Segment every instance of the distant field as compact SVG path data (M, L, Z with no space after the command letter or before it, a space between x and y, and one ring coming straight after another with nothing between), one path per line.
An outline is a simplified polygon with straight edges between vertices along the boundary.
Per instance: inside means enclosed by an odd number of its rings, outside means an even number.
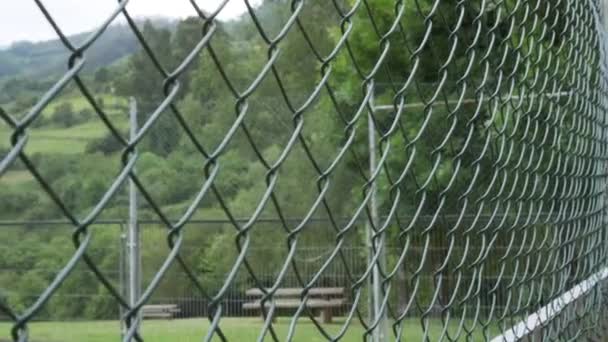
M72 106L75 112L77 112L83 109L92 109L92 108L84 96L80 95L78 91L73 92L75 93L63 94L56 98L48 104L43 112L43 116L48 118L53 114L57 107L64 103L70 103ZM111 107L118 105L124 106L128 106L128 101L126 98L120 97L110 94L96 94L95 97L97 100L102 99L104 106L111 112ZM10 103L3 103L2 106L11 112L15 104L12 102ZM14 115L21 116L26 113L11 113Z
M2 175L2 182L4 182L7 184L17 184L29 181L33 179L34 179L30 172L26 171L9 171Z
M30 341L35 342L103 342L120 340L120 329L118 321L97 321L93 322L48 322L32 323L30 330ZM205 319L181 319L179 320L163 320L145 321L142 330L146 342L200 342L209 329L209 322ZM262 322L261 318L223 318L220 323L229 341L255 341L258 336ZM308 342L327 341L307 319L298 321L294 341ZM421 341L423 337L419 319L410 319L405 324L403 335L403 341ZM354 323L349 327L348 331L341 341L362 341L363 328L358 324ZM290 320L286 317L278 319L275 325L280 340L284 340L287 335ZM431 341L438 340L441 333L441 321L429 320L431 333L429 337ZM9 324L0 322L0 341L9 338ZM326 325L327 329L333 333L337 333L343 325L343 320L337 320L334 324ZM450 325L450 336L454 339L459 325L453 321ZM479 341L484 340L480 332L468 340ZM460 340L467 340L465 333L463 331ZM490 336L496 335L494 329Z
M92 140L103 137L109 130L99 118L95 117L87 122L66 128L59 127L55 125L49 125L41 127L36 127L29 130L30 137L25 149L27 153L64 154L83 153L87 144ZM55 110L56 107L62 103L67 102L72 105L74 112L78 112L85 108L91 108L87 101L81 97L74 97L53 102L43 111L43 116L49 118ZM126 129L128 120L126 113L122 113L112 109L108 109L107 113L110 117L116 126L122 129ZM11 131L3 124L0 128L0 148L7 148L10 144L10 139ZM127 100L109 95L101 95L106 106L118 104L126 106Z
M39 128L32 130L29 134L28 142L26 146L25 151L30 154L34 153L69 154L84 152L88 142L94 139L102 137L105 133L106 129L101 122L88 122L83 124L63 129L55 127L49 128ZM0 131L0 147L5 148L9 146L11 132L5 129Z
M45 110L45 114L54 112L56 108L64 102L70 102L76 112L86 108L92 108L84 96L79 95L79 96L64 97L60 97L50 103ZM109 94L96 94L95 97L97 100L102 99L104 105L106 109L111 106L118 104L127 107L128 105L128 99L120 97Z

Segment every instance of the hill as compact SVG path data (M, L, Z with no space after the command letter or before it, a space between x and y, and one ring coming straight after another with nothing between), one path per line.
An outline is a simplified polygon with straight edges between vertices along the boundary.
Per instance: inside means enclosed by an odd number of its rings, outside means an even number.
M23 77L42 78L65 71L69 52L59 39L46 41L40 42L20 41L0 50L0 79ZM108 66L136 52L140 47L135 36L126 24L117 24L109 27L99 39L86 52L87 61L84 71L91 72L101 67ZM152 18L154 25L160 27L175 27L176 21L171 19L163 18ZM68 37L76 46L87 38L91 32L82 32Z
M66 62L69 56L69 52L58 39L38 43L28 42L16 42L7 49L0 52L0 77L4 78L21 76L32 77L43 77L61 72L66 69ZM87 62L85 68L88 72L103 66L107 66L126 56L132 54L139 48L135 37L126 25L118 25L110 27L86 53ZM90 33L82 33L68 37L77 44L85 40Z

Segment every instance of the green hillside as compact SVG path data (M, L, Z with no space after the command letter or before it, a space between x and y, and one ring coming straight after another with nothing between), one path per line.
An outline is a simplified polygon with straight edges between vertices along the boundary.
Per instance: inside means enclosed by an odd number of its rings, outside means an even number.
M8 49L0 50L0 78L21 77L27 76L44 77L64 71L67 67L66 63L69 56L69 52L58 39L38 43L28 42L17 42L11 45ZM133 53L139 49L138 42L127 26L121 25L110 26L88 51L85 56L87 60L84 71L93 71L103 66L107 66ZM89 33L81 33L70 37L71 41L77 44L88 37Z

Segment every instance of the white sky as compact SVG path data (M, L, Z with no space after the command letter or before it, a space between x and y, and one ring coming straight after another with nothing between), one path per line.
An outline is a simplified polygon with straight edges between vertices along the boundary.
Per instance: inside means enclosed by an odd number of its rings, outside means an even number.
M0 0L0 46L5 46L15 41L24 40L38 41L42 40L55 39L56 35L41 13L34 0ZM110 14L117 4L118 0L41 0L47 9L66 34L71 34L90 30L96 27ZM153 16L176 17L184 17L191 16L196 14L188 0L130 0L127 6L129 13L134 17ZM246 11L244 0L229 0L225 8L220 12L219 19L226 20L236 17ZM200 8L209 12L216 9L223 0L196 0ZM252 5L260 4L263 0L249 0Z

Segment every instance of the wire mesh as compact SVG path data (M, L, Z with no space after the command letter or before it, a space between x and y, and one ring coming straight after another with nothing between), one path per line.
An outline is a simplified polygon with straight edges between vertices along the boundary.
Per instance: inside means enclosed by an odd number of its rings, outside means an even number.
M147 329L139 330L135 318L164 282L171 282L174 263L205 302L209 325L199 338L230 340L230 330L223 324L234 289L242 290L242 280L264 292L258 307L263 316L257 339L292 340L306 320L323 340L342 340L355 328L366 341L388 326L384 340L409 340L412 327L420 332L423 340L488 340L503 333L607 266L606 195L606 109L607 89L604 19L599 1L493 0L464 1L398 0L362 0L325 2L274 1L287 12L281 27L269 29L255 6L244 0L252 34L265 48L250 52L259 65L247 75L233 73L220 47L231 42L217 18L229 1L222 1L213 12L203 11L194 0L190 2L201 29L194 45L177 61L163 62L129 13L127 0L122 0L88 37L76 44L66 36L42 0L34 1L69 53L67 69L24 116L0 110L0 116L10 130L10 146L0 163L0 177L19 161L74 229L56 233L72 239L72 254L40 294L26 307L19 310L0 302L0 310L11 319L13 341L29 341L29 327L82 262L116 304L124 310L124 341L144 341ZM28 153L29 132L44 111L69 84L77 89L121 147L121 166L94 206L83 213L74 210ZM81 76L89 51L106 29L122 17L141 45L144 57L152 64L163 97L145 112L136 135L126 139ZM91 228L130 178L134 182L151 217L163 227L168 250L155 266L137 302L132 306L90 250L96 230ZM193 194L185 207L170 211L136 168L145 139L157 140L159 134L180 134L192 158L198 160ZM600 280L578 298L528 332L531 340L603 340L606 287ZM184 80L194 63L217 75L225 93L211 91L204 101L217 103L222 116L200 113L224 124L218 139L206 138L181 109ZM202 270L184 252L193 219L203 204L212 206L233 233L232 251L207 262L211 270ZM338 267L344 271L349 303L340 309L344 318L335 328L324 324L310 305L312 288L320 287ZM250 195L248 210L234 209L224 177L242 177L230 154L235 145L250 147L259 192ZM277 291L285 287L300 288L298 303L281 329L273 318L279 315ZM296 87L298 81L286 75L286 67L304 61L317 76L311 87ZM261 125L267 134L256 134L252 128L263 116L259 96L269 92L275 115ZM325 251L303 268L299 252L320 240ZM344 255L357 240L369 251L356 266ZM310 32L331 24L331 46L320 46ZM270 258L258 257L252 246L276 243ZM375 299L368 293L373 277L378 280L381 294ZM260 264L267 262L275 267L274 274L260 274ZM301 188L286 193L284 183L292 181ZM264 219L271 216L278 222L271 230ZM268 152L268 139L280 147Z

